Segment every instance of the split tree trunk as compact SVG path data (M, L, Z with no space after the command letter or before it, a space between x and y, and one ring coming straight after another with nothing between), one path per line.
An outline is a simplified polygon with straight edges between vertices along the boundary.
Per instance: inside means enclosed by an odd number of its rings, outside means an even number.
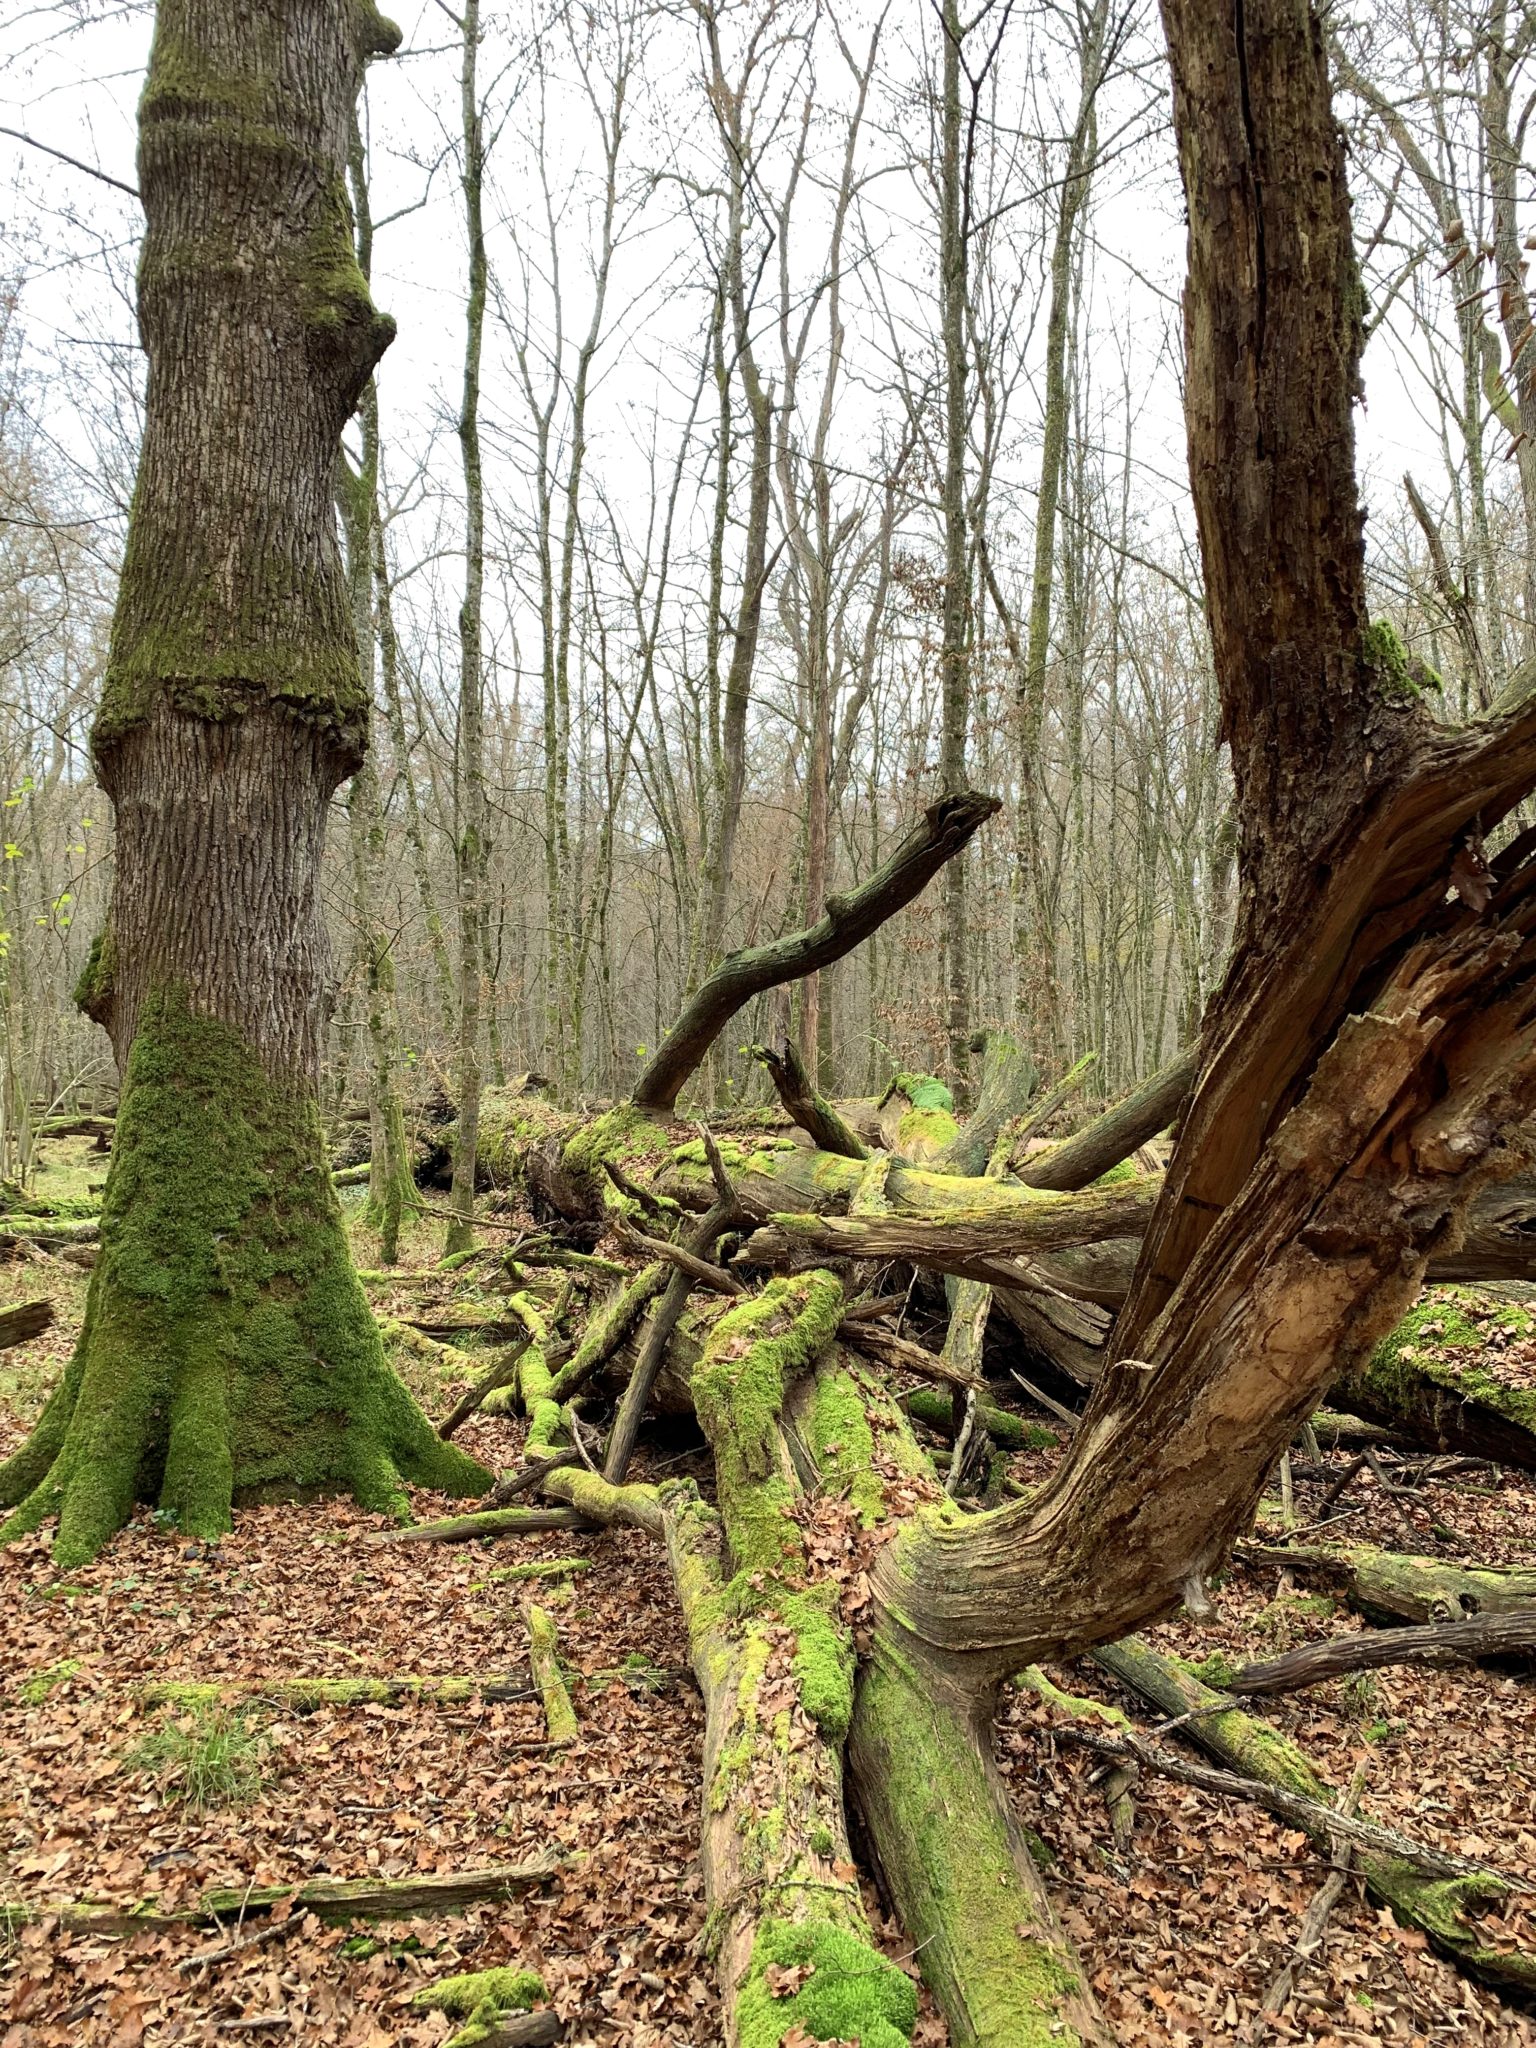
M149 363L145 434L93 757L116 811L116 879L111 916L86 978L85 1007L109 1030L124 1084L84 1329L73 1360L31 1438L0 1471L12 1533L58 1512L60 1560L88 1559L147 1494L199 1536L226 1529L234 1492L346 1487L370 1507L403 1508L401 1477L476 1492L487 1475L437 1438L390 1370L355 1274L327 1167L315 1091L330 968L318 892L326 810L334 788L362 759L367 714L331 508L340 431L393 329L375 310L354 255L343 171L353 105L365 57L393 48L398 33L356 0L292 0L253 12L225 0L162 0L140 113L140 183L148 225L139 274L140 323Z

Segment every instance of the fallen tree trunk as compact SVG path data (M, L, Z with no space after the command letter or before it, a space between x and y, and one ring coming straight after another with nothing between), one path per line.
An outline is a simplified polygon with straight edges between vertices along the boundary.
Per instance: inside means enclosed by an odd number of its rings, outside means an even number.
M490 1702L532 1699L538 1696L530 1671L443 1677L354 1677L232 1678L216 1681L152 1681L133 1686L134 1695L147 1705L170 1705L181 1711L215 1706L233 1699L253 1699L272 1703L294 1713L308 1713L332 1707L420 1702L453 1707L480 1698Z
M1244 1697L1275 1695L1303 1689L1341 1675L1404 1664L1441 1664L1521 1656L1536 1651L1536 1601L1512 1611L1479 1615L1457 1622L1349 1634L1302 1646L1268 1662L1247 1665L1235 1671L1227 1690Z
M0 1902L0 1931L10 1933L43 1920L54 1920L70 1931L117 1933L213 1923L249 1917L291 1904L295 1923L304 1912L330 1923L453 1912L484 1902L514 1898L549 1883L558 1875L566 1858L554 1853L519 1865L499 1865L455 1873L427 1873L399 1879L315 1880L304 1885L230 1886L206 1892L195 1906L161 1913L152 1899L122 1905L84 1901L48 1903Z
M1270 1562L1295 1572L1339 1595L1366 1618L1443 1624L1476 1616L1536 1611L1536 1568L1488 1568L1364 1547L1265 1544L1249 1540L1238 1546L1244 1560Z
M863 883L843 894L828 898L824 915L812 927L767 944L728 955L707 977L641 1075L631 1098L647 1114L671 1115L680 1092L730 1018L753 997L767 989L816 972L844 956L914 898L1001 806L997 798L969 792L940 799L887 860Z
M47 1298L39 1298L6 1306L0 1309L0 1349L17 1345L43 1333L53 1324L55 1312L52 1301Z
M1093 1661L1161 1715L1179 1718L1183 1733L1220 1763L1250 1779L1299 1795L1321 1807L1337 1809L1338 1796L1299 1750L1268 1725L1224 1704L1223 1695L1205 1685L1177 1660L1162 1656L1136 1637L1093 1651ZM1430 1877L1390 1852L1361 1854L1358 1868L1369 1890L1404 1925L1422 1931L1437 1950L1469 1975L1501 1992L1527 1998L1536 1992L1536 1957L1490 1947L1485 1932L1467 1917L1512 1898L1512 1882L1494 1871ZM1297 1814L1293 1818L1322 1848L1332 1846L1331 1824Z
M370 1546L412 1543L468 1541L583 1526L583 1517L568 1509L541 1508L499 1508L369 1534L362 1540Z
M1360 1366L1334 1384L1331 1401L1423 1444L1528 1470L1536 1470L1536 1386L1522 1386L1498 1375L1500 1353L1514 1342L1528 1343L1536 1333L1536 1315L1529 1309L1465 1287L1429 1293Z
M904 1420L878 1387L836 1357L820 1359L842 1317L841 1289L830 1274L810 1272L730 1308L712 1328L690 1372L695 1411L716 1456L719 1519L685 1486L616 1485L579 1468L552 1473L545 1488L599 1522L630 1521L665 1541L707 1707L704 1864L730 2043L781 2039L799 2026L812 2038L850 2038L894 2048L910 2038L916 2005L872 1947L847 1845L840 1752L852 1717L861 1715L867 1758L899 1744L901 1769L867 1771L860 1794L893 1895L921 1917L913 1932L959 2048L1010 2048L1035 2038L1107 2044L1109 2037L1051 1912L972 1714L936 1697L922 1700L923 1762L913 1768L912 1737L918 1726L897 1672L853 1702L853 1643L838 1610L838 1580L819 1579L794 1509L802 1460L870 1527L918 1488L937 1490ZM547 1388L524 1376L530 1449L557 1445L563 1422Z

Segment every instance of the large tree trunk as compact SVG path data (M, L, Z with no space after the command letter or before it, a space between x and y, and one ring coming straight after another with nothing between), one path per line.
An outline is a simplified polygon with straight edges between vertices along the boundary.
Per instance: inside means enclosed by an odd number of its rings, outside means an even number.
M233 1492L345 1486L372 1507L401 1506L401 1475L468 1491L485 1483L478 1466L438 1440L390 1371L354 1271L328 1171L315 1094L329 966L318 895L327 801L362 756L367 718L331 507L340 429L393 330L374 309L354 256L343 174L350 117L364 58L396 38L370 7L306 0L250 12L223 0L163 0L140 112L140 182L148 224L138 286L149 373L145 436L95 747L97 771L117 810L114 908L83 993L112 1038L124 1088L84 1329L71 1365L30 1440L0 1471L12 1532L59 1512L58 1556L78 1562L96 1551L144 1493L206 1537L227 1528Z

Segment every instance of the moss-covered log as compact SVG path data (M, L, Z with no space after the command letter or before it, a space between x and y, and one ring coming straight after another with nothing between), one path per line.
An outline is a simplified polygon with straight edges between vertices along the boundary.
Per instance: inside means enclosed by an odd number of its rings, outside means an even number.
M516 1865L498 1865L454 1873L421 1874L399 1879L318 1879L302 1885L230 1886L207 1891L195 1906L164 1912L153 1898L119 1905L84 1900L48 1903L0 1902L0 1934L52 1919L70 1931L120 1933L213 1923L264 1913L291 1904L295 1926L304 1912L332 1924L361 1919L401 1918L462 1910L476 1904L517 1897L551 1883L559 1874L565 1858L553 1853Z
M491 1702L531 1699L538 1696L530 1671L452 1676L235 1678L219 1681L156 1681L137 1684L132 1691L145 1705L168 1705L181 1712L204 1709L237 1699L264 1701L290 1712L305 1714L333 1707L420 1703L456 1707L480 1697Z
M1008 1450L1054 1447L1059 1440L1057 1433L1042 1425L1030 1422L984 1399L979 1405L982 1420L994 1442ZM953 1403L950 1396L926 1389L915 1389L902 1397L908 1413L928 1427L947 1435L953 1433Z
M1432 1288L1390 1336L1377 1345L1361 1368L1335 1384L1330 1400L1419 1443L1536 1471L1536 1386L1499 1372L1501 1353L1516 1347L1529 1359L1536 1330L1536 1311L1469 1287Z
M566 1747L579 1738L579 1725L559 1660L557 1628L550 1614L535 1602L525 1602L524 1614L529 1636L530 1667L537 1684L545 1713L548 1738L552 1747Z
M1242 1775L1301 1794L1307 1800L1337 1808L1339 1796L1296 1747L1262 1721L1223 1704L1224 1699L1177 1659L1162 1656L1136 1637L1093 1652L1095 1663L1164 1716L1179 1718L1184 1734L1219 1762ZM1488 1930L1473 1920L1515 1895L1512 1884L1492 1869L1473 1876L1432 1877L1387 1854L1365 1853L1358 1866L1370 1891L1404 1925L1422 1931L1441 1954L1477 1980L1526 2000L1536 1993L1536 1957L1494 1946ZM1326 1828L1302 1819L1299 1824L1326 1849L1331 1839Z
M541 2048L562 2038L563 2024L551 2009L534 2010L549 1996L542 1979L534 1971L497 1967L441 1979L416 1991L410 2002L415 2011L441 2011L466 2023L442 2048Z
M1490 1568L1360 1546L1306 1546L1248 1541L1239 1548L1244 1559L1270 1562L1338 1595L1367 1619L1427 1624L1463 1620L1476 1615L1508 1614L1536 1608L1536 1568Z
M363 1540L372 1545L471 1541L583 1526L583 1518L572 1509L542 1508L501 1508L451 1517L372 1534Z

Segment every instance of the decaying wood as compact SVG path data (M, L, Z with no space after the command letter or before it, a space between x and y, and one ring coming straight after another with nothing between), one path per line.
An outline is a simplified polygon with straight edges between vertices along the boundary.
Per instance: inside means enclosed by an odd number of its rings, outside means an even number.
M763 990L812 974L840 959L919 894L941 867L965 846L982 824L1000 809L999 799L970 792L941 799L879 868L860 886L828 899L823 917L813 926L764 945L728 955L705 980L641 1075L632 1098L636 1106L652 1114L671 1114L682 1089L732 1015Z
M530 1665L543 1704L550 1747L566 1747L579 1739L579 1725L560 1664L558 1652L558 1634L554 1621L547 1611L535 1602L525 1602L524 1614L529 1636Z
M1161 1187L1160 1178L1149 1176L1134 1182L1070 1194L1039 1194L993 1214L849 1216L780 1213L753 1233L739 1257L743 1265L771 1265L799 1257L901 1260L991 1284L1022 1285L1030 1278L1017 1263L1033 1253L1120 1237L1146 1223Z
M1299 1690L1350 1673L1407 1663L1432 1665L1516 1656L1527 1658L1536 1648L1536 1601L1523 1608L1473 1617L1457 1622L1349 1634L1302 1646L1273 1660L1244 1666L1235 1673L1229 1690L1236 1696L1272 1695Z
M11 1347L41 1334L50 1327L54 1319L54 1306L49 1298L39 1298L6 1306L0 1309L0 1349Z
M291 1713L309 1713L327 1708L419 1702L453 1707L480 1698L490 1702L524 1700L538 1696L530 1671L521 1671L455 1676L317 1676L248 1678L238 1677L205 1682L155 1681L135 1685L132 1692L146 1705L167 1704L182 1710L212 1707L235 1699L251 1699L269 1702Z
M763 1044L754 1044L749 1050L768 1073L785 1111L796 1125L805 1130L817 1148L855 1159L866 1159L870 1149L833 1104L819 1094L792 1042L786 1040L778 1053Z
M371 1546L407 1543L471 1541L554 1529L584 1527L583 1518L569 1509L541 1508L501 1508L370 1533L362 1541Z
M1166 1658L1135 1637L1094 1651L1096 1664L1160 1714L1178 1720L1182 1733L1222 1765L1244 1777L1282 1786L1336 1815L1339 1798L1302 1752L1268 1724L1231 1707L1176 1659ZM1467 1916L1510 1896L1515 1888L1505 1876L1484 1867L1463 1876L1428 1876L1397 1854L1370 1851L1359 1856L1360 1875L1377 1901L1389 1907L1401 1924L1422 1930L1437 1950L1470 1975L1500 1991L1527 1999L1536 1989L1536 1957L1490 1946L1487 1932ZM1305 1832L1331 1851L1334 1829L1310 1816L1296 1820Z
M0 1902L0 1931L12 1932L39 1921L54 1920L70 1931L116 1933L238 1920L291 1903L295 1925L304 1912L330 1923L454 1912L479 1903L513 1898L554 1881L566 1859L556 1852L517 1865L498 1865L460 1872L421 1874L404 1879L316 1880L301 1886L230 1886L206 1892L195 1906L162 1913L151 1900L123 1905L81 1901L49 1903Z

